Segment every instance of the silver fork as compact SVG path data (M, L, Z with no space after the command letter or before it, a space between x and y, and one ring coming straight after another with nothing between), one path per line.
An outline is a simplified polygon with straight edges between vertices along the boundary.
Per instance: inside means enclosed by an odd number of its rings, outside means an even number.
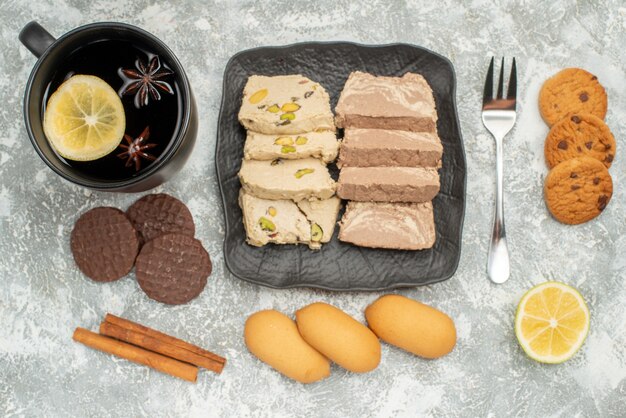
M516 100L517 80L515 57L513 59L506 98L503 94L504 74L504 57L502 61L498 85L497 96L493 98L493 86L494 58L492 57L485 84L483 100L482 117L483 124L494 137L496 146L496 198L494 223L489 252L487 269L489 277L494 283L503 283L509 279L510 272L509 254L507 244L503 208L503 138L514 126L516 119Z

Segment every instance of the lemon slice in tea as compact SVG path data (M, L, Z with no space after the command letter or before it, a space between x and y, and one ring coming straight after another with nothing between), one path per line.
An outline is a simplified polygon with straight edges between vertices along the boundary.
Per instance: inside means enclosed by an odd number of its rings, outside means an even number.
M515 321L515 332L519 343L528 356L539 362L548 363L561 363L569 359L576 353L583 343L589 330L589 311L583 298L577 290L565 284L556 282L547 282L531 288L522 298L518 306Z
M87 75L75 75L63 83L49 98L44 115L44 131L47 138L53 147L62 157L77 161L89 161L98 159L108 154L117 148L123 138L125 127L125 115L123 105L115 90L106 82L98 77Z

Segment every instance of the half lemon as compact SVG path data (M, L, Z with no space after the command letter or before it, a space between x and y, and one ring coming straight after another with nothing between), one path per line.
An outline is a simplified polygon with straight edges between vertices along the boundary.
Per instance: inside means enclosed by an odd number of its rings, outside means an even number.
M583 298L577 290L567 285L557 282L547 282L531 288L522 298L518 306L515 321L515 332L519 343L528 356L537 361L544 363L561 363L571 358L582 345L588 333L590 320L589 310Z
M56 151L64 158L77 161L92 161L107 155L117 148L123 138L125 129L125 112L120 98L110 85L100 78L89 75L75 75L68 79L50 96L44 115L44 132L48 140Z

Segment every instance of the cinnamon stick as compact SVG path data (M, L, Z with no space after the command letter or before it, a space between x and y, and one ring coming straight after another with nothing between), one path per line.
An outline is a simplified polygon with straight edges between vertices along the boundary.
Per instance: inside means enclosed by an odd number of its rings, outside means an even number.
M173 359L105 336L100 335L80 327L75 330L73 337L74 340L87 346L125 359L140 364L145 365L162 372L191 382L196 382L198 370L196 366Z
M107 313L105 317L104 322L110 323L129 330L146 335L159 340L187 350L199 355L210 359L223 365L225 364L226 359L209 351L189 343L185 341L168 335L161 332L117 316Z
M179 360L213 371L220 374L225 364L195 353L188 350L139 332L133 331L105 321L100 326L100 334L115 338L145 349Z

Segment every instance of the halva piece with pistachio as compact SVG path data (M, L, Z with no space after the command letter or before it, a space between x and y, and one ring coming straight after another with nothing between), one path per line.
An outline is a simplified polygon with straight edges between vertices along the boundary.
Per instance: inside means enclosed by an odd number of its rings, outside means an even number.
M325 200L312 202L302 201L297 204L290 200L269 200L256 197L241 189L239 197L239 204L242 210L244 226L246 231L247 241L252 246L262 246L269 243L280 244L306 244L312 249L319 249L323 243L327 242L331 239L335 226L341 200L335 197Z
M330 175L326 166L321 160L314 158L305 158L296 160L281 159L269 160L243 160L239 174L240 181L244 190L260 198L274 200L289 199L295 201L314 199L328 199L335 194L336 184Z
M247 193L242 189L239 196L239 204L242 210L244 224L247 236L247 242L254 246L262 246L270 243L285 244L310 243L310 222L293 201L285 200L267 200L258 198Z
M319 247L321 243L329 242L332 237L337 222L337 218L341 205L341 200L335 196L324 200L303 200L298 202L297 205L311 223L311 243L310 245L313 249L316 245Z
M254 75L249 77L243 92L242 103L239 113L239 121L247 130L268 134L294 134L325 130L335 131L335 127L328 94L320 84L300 75L264 76Z
M330 163L336 159L339 148L339 141L337 140L333 131L310 132L299 134L277 134L269 135L248 131L246 141L244 147L244 158L255 160L273 160L277 158L292 159L300 159L310 157L318 158L326 163Z

